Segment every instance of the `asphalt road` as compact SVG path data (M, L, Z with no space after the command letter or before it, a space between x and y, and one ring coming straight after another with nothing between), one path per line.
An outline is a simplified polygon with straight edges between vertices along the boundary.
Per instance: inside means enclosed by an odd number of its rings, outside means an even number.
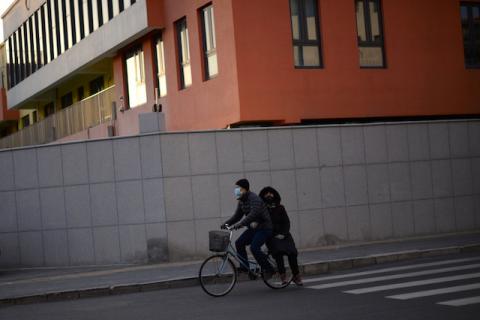
M261 281L240 282L228 296L221 298L213 298L206 295L199 287L195 287L59 302L35 304L0 308L0 320L83 319L134 319L138 320L155 319L265 319L270 320L293 319L332 319L337 320L356 319L388 320L433 319L473 319L478 320L480 313L480 299L477 303L460 306L443 305L438 303L459 304L458 299L480 297L480 255L457 255L448 257L411 261L407 263L396 263L307 278L304 288L292 286L286 289L275 291L266 287Z

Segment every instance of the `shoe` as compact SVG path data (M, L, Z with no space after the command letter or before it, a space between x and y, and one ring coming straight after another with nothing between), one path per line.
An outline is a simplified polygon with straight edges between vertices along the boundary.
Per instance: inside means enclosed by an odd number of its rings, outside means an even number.
M303 282L300 275L298 274L299 275L295 275L293 278L293 282L298 286L303 286Z

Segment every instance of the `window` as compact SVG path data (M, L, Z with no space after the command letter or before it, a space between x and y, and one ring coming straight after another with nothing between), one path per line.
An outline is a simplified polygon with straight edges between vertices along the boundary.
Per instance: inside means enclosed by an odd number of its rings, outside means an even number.
M51 102L43 107L44 111L44 114L45 118L46 118L51 115L55 113L55 108L53 102Z
M208 6L201 9L201 13L202 29L204 56L205 74L204 76L206 80L213 78L214 76L218 74L218 67L216 45L215 25L214 18L214 11L212 5L208 5Z
M461 18L463 34L465 64L467 68L480 68L480 3L461 3Z
M144 56L143 52L141 48L136 48L129 52L126 56L125 65L126 63L126 70L128 90L128 99L130 108L134 108L147 102L146 91L145 77Z
M187 27L186 18L182 18L182 19L176 22L176 26L177 38L179 60L180 76L180 89L184 89L188 87L192 84L191 68L190 63L189 42L188 31Z
M84 87L82 86L80 87L78 87L77 92L77 101L80 101L84 99Z
M72 92L70 92L61 97L61 108L63 109L68 107L72 105L73 103L73 97Z
M21 118L22 122L22 125L24 128L29 126L30 124L30 116L28 115L26 115Z
M93 95L103 90L104 88L104 80L103 76L99 76L101 77L96 78L89 83L90 95Z
M159 94L160 97L163 97L167 95L166 73L165 68L164 45L164 43L161 36L157 38L155 46L156 60L157 75Z
M320 53L321 51L319 31L319 22L317 0L290 0L291 19L294 56L294 65L298 68L317 68L322 66L322 62Z
M32 117L33 119L32 123L36 123L38 120L37 111L33 111L32 113Z
M382 21L382 15L381 11L380 0L356 0L356 11L357 33L359 52L360 66L368 68L371 67L385 67L384 44Z

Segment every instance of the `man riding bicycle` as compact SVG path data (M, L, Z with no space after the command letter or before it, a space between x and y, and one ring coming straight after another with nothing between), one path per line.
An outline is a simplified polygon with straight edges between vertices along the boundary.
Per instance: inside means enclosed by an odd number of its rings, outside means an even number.
M221 226L223 229L227 225L233 225L234 229L238 229L247 226L247 230L242 233L235 243L237 252L239 256L246 265L248 265L246 246L250 244L250 249L254 257L261 267L264 273L264 278L268 278L273 275L274 269L268 261L266 256L261 249L262 245L271 237L273 228L270 215L262 199L254 193L250 191L248 179L241 179L236 182L235 195L238 201L238 205L234 215ZM241 267L239 270L248 272Z

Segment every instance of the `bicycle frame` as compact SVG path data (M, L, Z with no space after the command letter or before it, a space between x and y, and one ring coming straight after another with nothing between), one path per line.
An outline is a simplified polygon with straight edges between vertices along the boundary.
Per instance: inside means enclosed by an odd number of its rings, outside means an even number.
M247 264L246 264L238 254L238 253L232 244L233 228L227 226L227 230L228 230L230 234L229 237L229 242L227 251L225 253L225 257L231 256L234 260L235 260L243 267L251 272L255 274L259 274L256 270L260 269L258 264L256 260L251 259L247 259L248 266ZM221 266L221 270L222 272L224 267L225 261L228 259L225 259Z

